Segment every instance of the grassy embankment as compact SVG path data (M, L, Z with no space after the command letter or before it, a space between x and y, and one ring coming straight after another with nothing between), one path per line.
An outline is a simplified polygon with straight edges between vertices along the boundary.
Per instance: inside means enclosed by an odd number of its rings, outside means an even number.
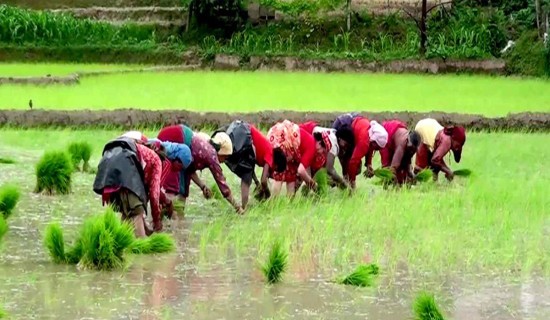
M48 86L0 85L0 109L27 109L29 99L33 100L35 108L64 110L85 108L98 109L113 109L130 107L145 109L183 109L199 111L250 112L269 110L322 111L439 111L482 114L488 116L501 116L509 113L529 111L536 112L550 112L550 96L541 93L550 91L550 82L545 80L461 75L440 75L436 76L375 74L323 74L268 72L199 72L144 73L111 75L80 79L80 84L72 86ZM0 65L0 74L32 74L43 75L45 70L53 70L57 73L118 67L114 66L57 65L52 68L38 64L34 72L28 64L18 65Z
M235 217L225 202L206 202L195 192L186 210L186 216L194 222L188 245L196 244L205 262L219 262L231 257L242 258L264 256L275 239L283 239L288 247L291 263L314 261L320 273L329 278L333 277L335 268L342 270L361 261L379 263L384 273L392 275L403 262L414 275L426 272L438 274L469 273L481 274L514 272L550 274L548 252L550 243L545 234L550 226L547 210L550 204L546 195L550 176L546 164L550 150L536 147L550 144L550 136L545 134L495 133L476 133L469 136L460 166L453 163L453 169L466 168L474 169L474 176L468 180L458 179L450 185L444 180L435 185L428 183L410 190L384 191L361 177L357 194L350 199L334 189L329 196L319 201L297 198L293 202L283 199L252 207L244 217ZM74 139L91 141L94 147L92 166L99 160L99 151L107 140L117 135L118 131L18 130L1 130L3 139L1 145L2 156L9 154L13 156L21 170L16 176L11 174L1 179L23 184L23 193L34 185L32 165L45 149L62 148ZM25 207L40 206L31 210L43 212L41 220L47 222L55 215L70 218L73 212L85 212L100 206L100 202L89 188L77 188L76 193L65 198L53 197L57 213L51 213L51 201L45 201L45 209L40 209L41 201L23 195L18 219L25 219ZM238 196L238 183L233 175L225 169L234 190ZM80 175L77 180L91 184L93 175ZM202 175L210 180L210 175L206 172Z

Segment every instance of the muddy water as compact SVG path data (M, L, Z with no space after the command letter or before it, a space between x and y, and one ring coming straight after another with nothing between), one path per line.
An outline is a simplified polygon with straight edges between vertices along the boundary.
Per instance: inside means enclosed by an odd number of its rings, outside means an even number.
M329 282L334 272L315 265L293 263L282 284L270 287L264 285L256 264L257 257L253 255L216 263L206 262L202 259L198 243L188 240L193 237L191 225L198 221L199 217L189 216L165 225L167 231L176 236L178 251L168 255L131 257L128 269L116 272L101 272L79 271L73 266L61 266L51 263L42 245L42 231L51 220L58 220L63 224L68 242L85 217L101 210L99 198L90 191L91 175L75 174L73 193L67 197L49 197L32 194L34 184L33 167L25 164L39 156L35 151L12 151L8 153L19 162L14 165L0 165L0 185L8 181L17 183L22 187L23 194L15 216L9 220L10 230L4 239L0 255L0 304L9 314L11 319L180 319L184 318L201 319L290 319L411 319L411 300L420 288L427 287L435 291L442 309L453 319L550 319L550 280L534 277L515 281L494 277L467 275L459 276L426 276L421 279L412 278L404 269L391 277L382 274L375 288L361 289L336 285ZM0 147L0 156L8 156L7 150ZM190 202L199 202L197 197Z

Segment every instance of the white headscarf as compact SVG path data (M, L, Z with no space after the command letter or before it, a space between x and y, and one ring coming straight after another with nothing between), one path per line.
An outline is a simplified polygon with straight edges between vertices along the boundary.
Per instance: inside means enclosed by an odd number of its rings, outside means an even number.
M384 127L381 125L376 121L372 120L370 123L369 136L371 141L375 141L380 147L380 148L384 148L386 146L388 139L388 134Z

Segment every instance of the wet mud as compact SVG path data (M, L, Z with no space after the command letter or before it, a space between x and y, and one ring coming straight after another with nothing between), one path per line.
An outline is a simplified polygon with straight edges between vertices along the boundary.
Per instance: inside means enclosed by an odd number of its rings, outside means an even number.
M158 127L173 124L185 124L195 128L208 127L216 127L224 125L235 119L240 119L264 128L269 127L278 121L286 119L296 122L301 122L313 120L324 126L331 126L335 118L343 112L312 112L270 111L246 113L197 112L181 110L167 110L155 111L135 109L108 110L78 110L72 111L50 110L0 110L0 127L40 128L47 127L97 128L104 127L129 129L133 128ZM550 113L520 113L491 118L478 115L437 112L361 112L362 115L380 122L392 119L398 119L412 126L421 119L428 117L434 118L444 125L461 125L472 131L535 131L550 132Z

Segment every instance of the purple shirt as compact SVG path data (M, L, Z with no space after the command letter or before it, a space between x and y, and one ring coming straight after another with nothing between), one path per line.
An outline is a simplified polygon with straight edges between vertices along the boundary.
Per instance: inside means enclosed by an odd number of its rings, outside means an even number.
M231 191L227 183L218 159L217 153L213 146L208 141L197 135L192 136L191 148L193 161L188 172L192 173L198 170L202 170L208 167L212 174L223 196L227 198L231 195Z

